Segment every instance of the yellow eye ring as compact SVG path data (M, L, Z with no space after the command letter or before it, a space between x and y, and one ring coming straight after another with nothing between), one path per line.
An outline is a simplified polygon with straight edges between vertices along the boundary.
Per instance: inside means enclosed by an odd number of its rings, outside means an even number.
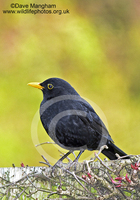
M47 86L49 90L52 90L54 86L52 84L48 84Z

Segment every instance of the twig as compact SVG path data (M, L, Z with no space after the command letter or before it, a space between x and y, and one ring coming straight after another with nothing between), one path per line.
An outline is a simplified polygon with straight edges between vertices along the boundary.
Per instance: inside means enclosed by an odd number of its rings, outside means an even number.
M40 156L46 161L44 162L40 161L39 163L45 164L46 165L50 167L52 167L52 166L46 158L42 155Z
M117 156L118 160L121 159L131 157L134 155L130 155L120 156L120 155L116 153L115 155Z
M21 198L20 197L25 191L28 187L25 187L21 192L21 193L17 195L18 196L14 198L14 200L19 199L17 198Z
M48 144L57 144L53 142L45 142L41 143L34 146L37 147L41 145Z
M99 157L99 155L104 149L108 149L108 146L106 145L102 145L104 146L101 146L97 154Z
M48 194L47 199L52 195L55 194L57 194L57 192L50 192L52 193Z
M98 156L99 156L99 155L104 149L108 149L108 146L106 145L102 145L104 146L101 146L98 152L99 153L95 153L95 157L91 160L87 161L86 159L86 163L88 170L89 174L90 172L90 168L88 164L91 162L95 162L94 161L97 157ZM99 157L98 157L98 158L99 158Z
M115 171L110 168L104 164L104 163L96 153L95 152L95 157L100 161L102 165L112 172L114 173Z
M48 195L48 198L55 197L57 197L53 195L57 195L59 199L67 196L71 199L115 199L113 200L122 199L139 199L140 193L140 179L139 181L140 173L140 156L134 156L130 159L124 160L119 160L108 162L104 162L100 159L99 155L104 147L102 147L96 155L94 159L98 159L97 163L92 161L94 160L86 161L83 163L76 163L76 171L71 171L66 168L70 164L55 166L55 177L51 176L52 167L45 157L43 155L42 157L50 168L45 167L33 168L21 168L21 170L18 168L4 169L0 170L0 174L2 174L0 178L0 199L9 198L15 199L22 198L30 198L35 200L39 196ZM20 171L19 175L20 177L17 176L16 170ZM13 172L16 173L14 178ZM93 162L90 166L89 162ZM87 164L87 168L85 164L85 162Z
M73 175L76 180L87 192L93 196L93 194L80 182L74 172L70 172L69 170L65 170L70 174Z

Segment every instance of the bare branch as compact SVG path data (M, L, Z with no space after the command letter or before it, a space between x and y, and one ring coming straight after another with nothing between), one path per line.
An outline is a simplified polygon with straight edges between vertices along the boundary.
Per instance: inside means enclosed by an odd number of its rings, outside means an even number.
M42 156L46 163L49 167L24 167L19 168L15 167L9 168L0 168L0 199L21 199L30 198L35 200L40 198L45 199L49 198L54 199L63 199L67 198L72 199L88 199L103 200L107 199L111 200L124 199L130 200L132 199L136 200L139 199L140 193L140 156L131 156L130 159L121 159L119 156L119 159L114 161L102 161L99 156L102 150L107 147L103 146L96 155L95 153L95 158L93 160L85 161L82 163L75 163L76 167L75 172L72 166L69 170L68 168L71 163L65 164L61 163L61 165L55 166L53 176L52 175L53 168L48 161L44 156Z
M41 143L34 146L37 147L41 145L48 144L57 144L53 142L45 142Z

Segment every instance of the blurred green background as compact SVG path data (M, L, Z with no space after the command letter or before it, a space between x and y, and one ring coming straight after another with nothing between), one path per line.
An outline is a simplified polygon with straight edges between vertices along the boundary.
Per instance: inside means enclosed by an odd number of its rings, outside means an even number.
M140 113L140 18L140 4L138 0L133 1L127 0L119 0L115 1L109 0L104 1L100 0L96 1L84 0L63 0L59 2L55 0L51 1L46 0L31 2L27 0L23 4L38 3L56 4L57 8L62 10L69 9L71 13L62 15L56 14L49 15L45 14L3 14L3 9L11 9L10 4L18 1L0 1L1 12L0 13L0 167L9 167L13 163L18 167L22 161L25 165L34 166L38 166L42 159L40 153L46 152L45 156L51 163L55 162L51 158L59 159L60 155L56 146L49 144L39 147L35 147L36 135L34 139L33 130L34 127L40 142L51 141L47 135L39 121L38 110L42 97L41 91L27 86L27 82L37 81L41 82L50 77L59 77L68 81L79 92L82 97L87 98L99 106L105 115L108 123L108 129L116 145L129 154L140 154L140 133L139 129ZM81 157L81 160L92 157L94 153L86 151ZM64 152L67 151L60 149Z

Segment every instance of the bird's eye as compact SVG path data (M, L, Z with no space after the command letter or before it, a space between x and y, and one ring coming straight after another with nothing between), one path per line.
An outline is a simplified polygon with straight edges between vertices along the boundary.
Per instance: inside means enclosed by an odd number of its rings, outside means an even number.
M54 86L52 84L48 84L48 89L51 90L52 90Z

